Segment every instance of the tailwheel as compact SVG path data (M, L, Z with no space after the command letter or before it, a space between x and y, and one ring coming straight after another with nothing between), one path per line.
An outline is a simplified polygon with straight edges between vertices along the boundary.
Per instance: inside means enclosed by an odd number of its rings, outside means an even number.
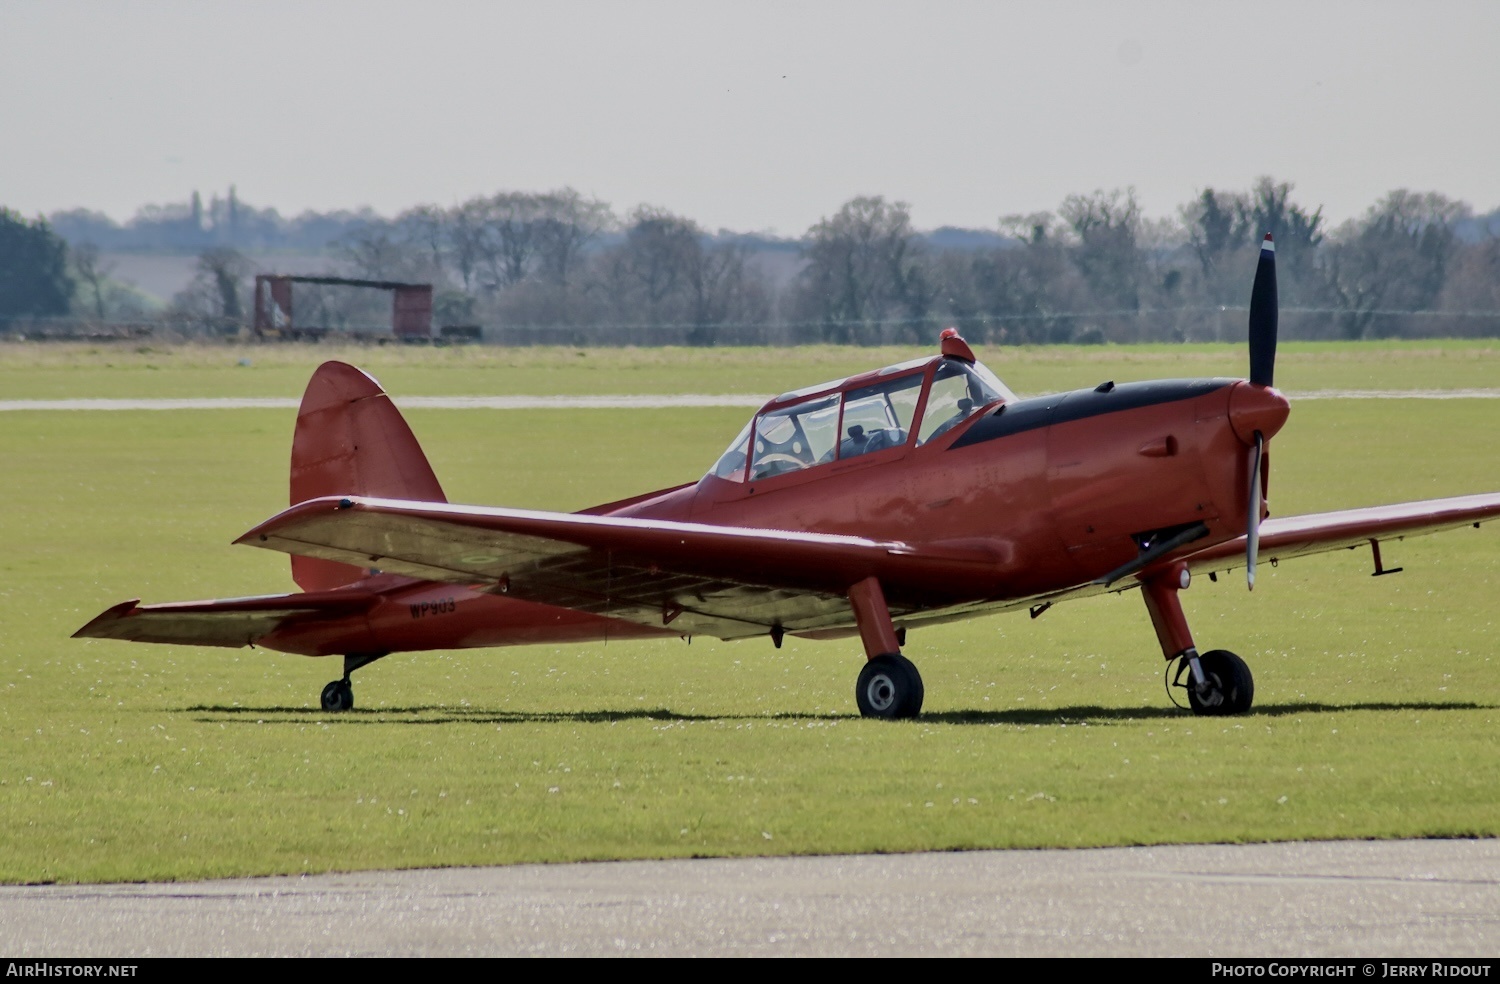
M924 697L924 685L915 665L899 653L886 653L868 660L859 675L856 690L856 701L862 716L889 719L914 718L920 712Z
M1202 716L1221 716L1248 713L1253 701L1254 689L1253 678L1249 667L1238 655L1226 650L1214 650L1201 655L1198 660L1204 676L1204 683L1200 689L1189 673L1186 685L1190 707L1195 714Z
M325 686L321 693L321 706L324 711L333 712L346 711L352 709L354 704L351 682L347 678L332 681Z
M344 675L342 679L332 681L325 686L321 693L321 706L324 711L333 712L347 711L353 709L354 701L350 676L354 671L384 657L388 653L381 651L344 654Z

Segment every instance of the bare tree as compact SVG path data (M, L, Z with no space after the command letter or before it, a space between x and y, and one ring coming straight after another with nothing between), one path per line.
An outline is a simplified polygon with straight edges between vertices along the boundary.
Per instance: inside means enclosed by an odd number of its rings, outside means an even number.
M1211 283L1215 281L1223 258L1251 242L1252 233L1249 220L1249 206L1245 195L1219 192L1207 187L1192 203L1181 207L1180 212L1187 231L1188 241L1199 263L1203 278Z
M250 271L250 265L247 259L235 249L217 247L204 251L199 257L198 268L201 275L211 280L219 303L218 315L226 319L239 320L245 315L242 300L244 281Z
M822 323L825 337L828 341L876 343L884 339L883 321L921 313L928 295L916 269L920 249L911 225L907 203L888 203L881 196L865 196L848 201L833 217L824 219L809 230L803 252L808 264L802 274L799 292L802 308Z
M975 316L984 318L971 333L976 339L1013 344L1065 343L1096 327L1071 316L1090 305L1088 289L1070 257L1067 236L1071 230L1053 213L1002 216L999 231L1018 240L1017 247L988 251L975 256L970 265Z
M426 269L425 251L396 234L397 230L390 223L372 222L358 228L335 243L334 248L336 253L358 277L377 280L398 281L423 279Z
M490 216L490 203L481 196L468 201L450 211L447 217L447 247L459 274L463 290L471 295L477 286L479 272L486 255L486 229Z
M613 214L608 205L600 200L584 196L572 188L563 188L537 197L538 215L533 226L533 239L543 278L556 286L566 288L578 266L583 249L614 222Z
M446 262L448 247L450 218L445 211L433 205L422 205L410 209L398 215L394 223L397 239L421 252L430 268L430 278L437 282L446 281Z
M200 325L206 320L217 330L234 331L243 323L246 307L244 302L248 294L247 281L252 269L248 260L236 250L226 247L212 247L200 253L196 265L195 277L186 288L172 298L175 316Z
M1444 321L1445 329L1460 335L1494 335L1500 327L1500 235L1487 229L1484 237L1477 242L1462 246L1450 264L1448 273L1439 302L1439 308L1458 316Z
M106 298L111 274L115 264L103 261L97 245L85 242L72 247L69 256L73 279L86 289L91 297L94 315L101 321L106 320Z
M693 345L712 345L718 340L721 329L730 325L763 322L771 315L771 288L764 274L750 263L747 249L741 244L727 243L700 249L693 257L688 273L688 281L692 299L692 327L686 340Z
M1422 311L1434 309L1446 280L1448 268L1460 245L1453 224L1471 213L1468 206L1435 192L1415 193L1401 188L1388 194L1361 219L1341 226L1330 247L1323 251L1322 273L1324 283L1341 312L1339 320L1342 336L1349 338L1396 334L1406 327L1392 317L1376 325L1377 311Z
M487 232L484 243L493 281L503 288L519 283L530 274L539 243L537 223L543 213L538 195L515 192L501 192L489 199Z
M1290 194L1295 186L1289 182L1277 182L1268 175L1258 179L1248 199L1247 220L1250 245L1257 246L1264 235L1271 234L1276 245L1279 289L1283 303L1296 303L1303 299L1313 281L1316 252L1324 237L1321 206L1310 212L1290 201Z
M615 281L624 294L638 296L643 303L643 316L653 322L686 315L686 293L693 269L702 255L702 230L692 221L677 216L664 209L642 205L632 213L623 244L613 255L611 265Z
M1094 296L1096 303L1105 309L1138 310L1140 301L1141 261L1137 245L1141 214L1133 189L1117 189L1109 192L1097 191L1090 195L1073 195L1066 198L1058 212L1078 238L1072 252L1074 261Z

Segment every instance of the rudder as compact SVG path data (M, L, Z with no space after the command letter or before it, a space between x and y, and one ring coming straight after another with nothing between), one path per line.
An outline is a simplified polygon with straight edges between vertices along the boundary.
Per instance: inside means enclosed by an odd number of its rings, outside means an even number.
M323 496L347 494L446 503L446 496L409 426L375 379L358 368L333 360L320 366L310 380L301 401L292 444L290 475L290 505ZM307 557L291 557L293 579L303 591L329 590L364 578L369 572L351 565Z

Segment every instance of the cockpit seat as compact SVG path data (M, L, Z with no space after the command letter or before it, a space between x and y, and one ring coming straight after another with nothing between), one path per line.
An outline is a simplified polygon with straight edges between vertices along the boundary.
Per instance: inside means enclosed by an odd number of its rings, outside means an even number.
M924 443L928 443L942 435L969 417L973 409L973 400L966 398L962 398L957 401L957 408L956 413L937 427L926 439Z
M848 437L839 444L838 456L841 460L892 447L898 447L907 441L907 432L900 428L888 428L876 430L867 433L861 425L853 425L848 430Z

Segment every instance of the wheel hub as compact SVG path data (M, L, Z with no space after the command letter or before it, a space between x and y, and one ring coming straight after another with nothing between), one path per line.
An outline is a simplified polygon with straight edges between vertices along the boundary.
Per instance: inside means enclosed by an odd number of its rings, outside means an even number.
M1221 681L1216 674L1208 674L1202 684L1197 686L1197 694L1199 703L1205 707L1217 707L1224 703L1224 695Z
M868 700L872 708L882 712L888 710L894 702L896 695L896 687L890 677L884 674L878 674L869 681L866 692Z

